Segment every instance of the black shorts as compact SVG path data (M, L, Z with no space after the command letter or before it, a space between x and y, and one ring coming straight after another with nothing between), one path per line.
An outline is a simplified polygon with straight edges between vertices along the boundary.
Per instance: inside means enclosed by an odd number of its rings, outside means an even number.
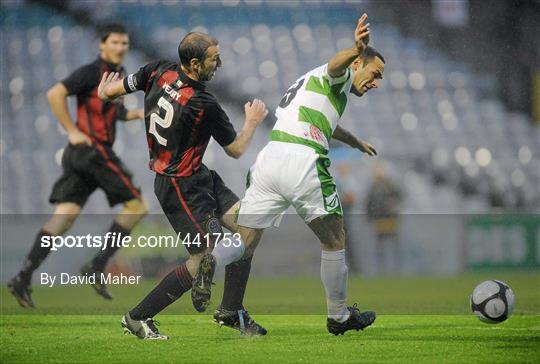
M200 245L185 245L190 254L195 254L205 250L209 246L213 247L212 233L222 233L222 228L219 219L239 200L238 196L227 187L217 172L210 170L203 164L199 171L189 177L173 177L157 174L155 179L154 190L164 212L176 233L180 235L182 239L188 235L193 239L199 234ZM209 238L204 238L208 234Z
M91 146L85 145L69 145L64 150L62 161L63 174L55 183L49 199L51 203L73 202L81 206L85 204L88 198L98 187L105 191L110 207L140 197L140 189L134 185L131 172L120 160L111 148L97 144Z

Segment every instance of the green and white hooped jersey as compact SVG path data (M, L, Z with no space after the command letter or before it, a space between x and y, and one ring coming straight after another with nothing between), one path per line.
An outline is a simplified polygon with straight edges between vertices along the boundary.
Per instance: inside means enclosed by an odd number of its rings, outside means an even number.
M344 112L348 99L352 83L353 73L349 67L344 75L334 79L328 75L326 64L310 71L296 81L287 91L276 110L277 120L270 136L270 140L307 145L311 147L321 154L327 154L330 140L339 120Z

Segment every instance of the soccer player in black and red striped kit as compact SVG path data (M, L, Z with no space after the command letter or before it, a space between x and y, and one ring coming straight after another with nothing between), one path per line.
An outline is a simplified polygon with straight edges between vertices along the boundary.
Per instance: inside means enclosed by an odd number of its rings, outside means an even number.
M104 102L97 96L97 90L102 74L110 72L125 73L121 63L129 48L129 37L124 26L112 23L101 30L100 53L96 60L75 70L70 76L53 86L47 93L52 112L66 131L69 143L65 149L62 160L63 174L56 182L49 199L55 206L53 216L49 219L38 233L20 272L7 285L22 307L34 307L30 286L32 274L41 264L49 254L50 248L41 246L41 237L46 236L56 236L64 234L73 224L90 195L99 188L104 191L111 206L122 203L124 208L117 216L109 230L109 236L129 235L131 230L147 213L147 208L139 189L132 181L132 174L116 155L112 148L115 138L116 120L130 121L144 118L143 109L126 110L121 100L114 102ZM83 274L99 276L105 270L106 264L118 248L108 243L106 249L101 251L80 270ZM72 95L77 97L77 120L74 124L68 109L67 97ZM95 291L106 299L112 298L100 279L96 279Z
M237 159L244 153L257 127L268 113L263 102L257 99L245 105L245 122L242 131L237 134L225 113L214 96L206 90L205 82L210 80L221 65L218 41L207 34L191 32L181 41L178 50L180 62L159 61L147 64L136 73L119 80L119 74L112 73L103 76L98 92L101 100L111 100L127 93L145 91L145 119L150 159L150 168L156 172L155 183L155 193L168 219L175 231L183 237L188 235L195 240L198 235L202 245L192 244L186 247L190 255L188 260L168 274L140 303L123 317L122 324L125 330L144 339L168 339L165 335L160 334L154 324L153 317L193 287L192 296L197 289L193 284L200 260L208 250L206 234L220 233L223 226L235 233L237 229L235 218L239 199L224 183L217 172L208 169L201 161L211 136L221 145L229 156ZM210 250L215 243L214 251L221 252L219 263L225 267L225 283L223 300L213 317L220 323L252 335L265 335L266 330L253 321L241 305L251 266L251 257L232 264L228 264L244 255L244 244L232 246L223 243L224 239L218 242L210 241ZM194 300L194 306L200 312L207 308Z

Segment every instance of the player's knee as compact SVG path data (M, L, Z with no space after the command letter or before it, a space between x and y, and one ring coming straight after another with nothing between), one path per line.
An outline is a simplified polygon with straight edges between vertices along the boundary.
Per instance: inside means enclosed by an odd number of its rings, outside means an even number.
M57 215L58 218L56 226L57 231L57 235L60 235L64 233L72 227L76 220L78 216L78 212L77 214L75 214Z
M337 240L333 240L321 241L322 246L323 250L334 251L341 250L345 248L345 246L344 242L339 240L340 239L335 239Z
M253 255L255 250L255 246L251 245L245 247L244 255L243 255L242 259L251 259Z
M202 259L207 252L203 251L199 253L191 254L186 262L186 267L192 276L195 277L196 274L200 263Z
M70 229L76 219L73 215L55 215L43 226L43 230L44 230L53 235L63 235L66 231Z
M258 229L250 228L239 226L238 232L240 235L245 248L244 258L248 258L252 256L262 236L264 229Z
M129 201L124 204L124 212L130 214L135 214L140 216L144 216L148 214L149 210L148 206L146 202L146 201L141 198L142 199L134 199Z
M49 220L42 228L53 235L61 235L71 228L74 223L79 215L81 210L80 206L74 203L62 203L56 206L53 216Z
M333 250L331 251L341 250L345 248L345 234L343 229L337 229L337 230L328 235L326 239L322 240L320 240L324 250Z

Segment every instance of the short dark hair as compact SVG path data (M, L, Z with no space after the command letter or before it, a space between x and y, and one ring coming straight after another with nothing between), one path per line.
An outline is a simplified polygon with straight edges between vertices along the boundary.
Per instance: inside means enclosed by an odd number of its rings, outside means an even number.
M194 58L198 59L201 61L203 61L205 57L207 49L211 46L219 45L217 39L209 35L204 33L194 32L190 32L183 38L178 47L178 53L181 64L188 69L190 69L190 60Z
M370 46L368 46L364 51L362 57L364 61L363 62L364 67L368 61L376 57L380 58L383 63L385 64L385 60L381 53L379 52L374 48Z
M100 38L101 42L105 42L108 38L111 33L127 34L128 33L126 28L124 25L117 23L111 23L113 24L108 24L101 27L99 31L100 35Z

